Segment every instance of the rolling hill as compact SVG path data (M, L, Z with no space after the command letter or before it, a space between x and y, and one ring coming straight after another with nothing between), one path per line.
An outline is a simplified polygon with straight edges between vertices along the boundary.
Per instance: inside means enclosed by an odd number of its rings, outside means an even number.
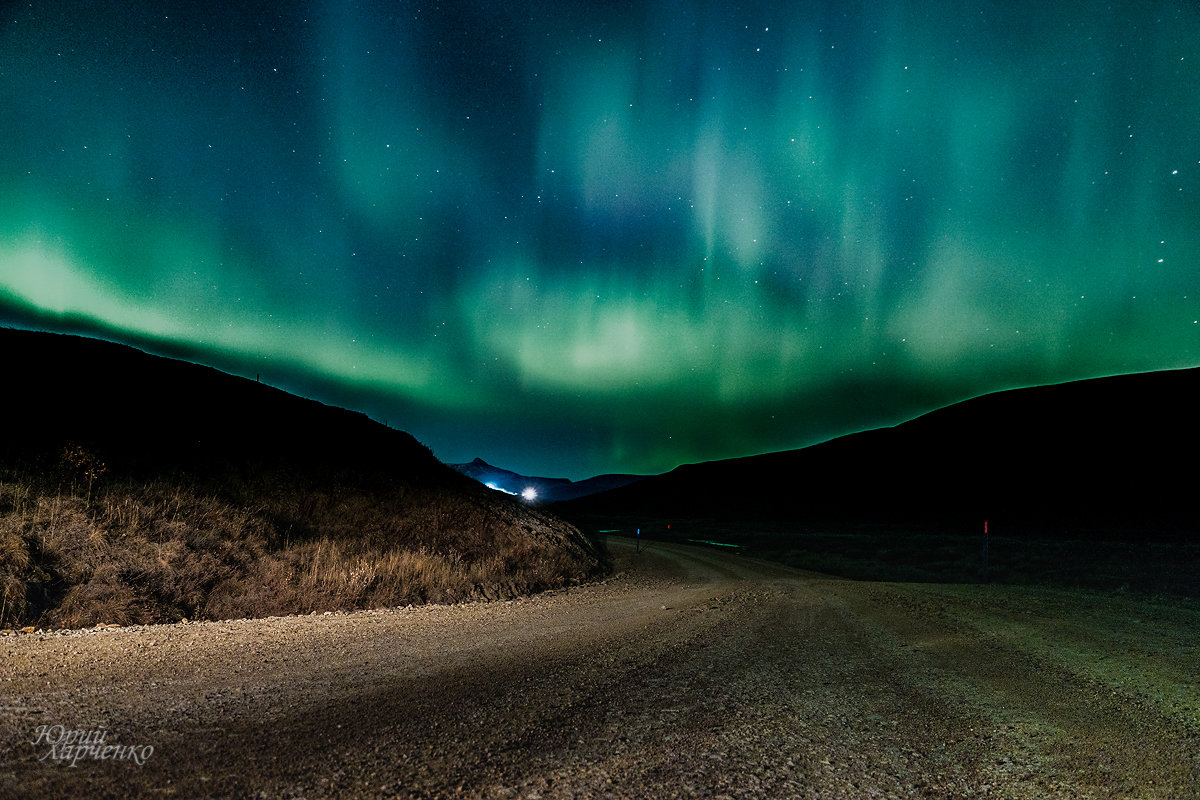
M803 449L685 466L622 488L554 506L569 517L644 514L656 517L742 519L801 524L868 523L977 527L985 519L1003 527L1049 532L1090 531L1144 535L1191 534L1197 530L1195 502L1196 460L1200 439L1200 368L1119 376L999 392L946 407L897 426L853 434Z
M863 579L1043 584L1200 597L1200 530L1195 503L1200 421L1195 411L1200 393L1200 369L1126 375L1000 392L958 403L896 426L853 434L800 450L684 466L623 488L555 505L551 509L586 530L639 530L645 538L715 541L738 545L753 553L809 569Z
M252 616L415 602L506 596L579 581L599 568L599 554L575 528L516 500L491 492L444 465L412 437L367 418L191 363L159 358L121 345L71 336L0 329L7 381L0 403L6 430L0 444L0 624L82 625L100 622L154 622L184 618Z

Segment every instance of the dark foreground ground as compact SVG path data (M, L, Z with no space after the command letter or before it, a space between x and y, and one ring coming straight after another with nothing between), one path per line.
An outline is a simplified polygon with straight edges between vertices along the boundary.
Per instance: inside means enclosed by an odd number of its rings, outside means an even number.
M856 581L825 577L712 549L658 543L637 554L626 540L612 540L618 572L605 583L520 601L55 634L27 634L0 638L0 797L800 797L1186 798L1200 796L1200 610L1182 601L1163 603L1080 590ZM145 760L82 757L72 768L63 758L66 731L79 731L110 746L136 746Z
M1136 527L1080 530L1008 525L993 520L986 536L982 519L954 524L852 524L843 522L808 525L757 520L672 518L646 514L582 516L571 520L586 532L602 531L632 538L639 529L643 540L681 543L718 542L737 552L805 570L859 580L946 583L986 583L1093 590L1163 600L1186 598L1185 602L1200 601L1200 534L1194 531L1165 532L1143 522Z

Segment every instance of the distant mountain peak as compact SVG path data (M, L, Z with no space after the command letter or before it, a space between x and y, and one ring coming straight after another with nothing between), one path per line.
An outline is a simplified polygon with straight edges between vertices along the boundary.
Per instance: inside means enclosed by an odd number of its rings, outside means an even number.
M634 475L601 475L579 481L562 478L523 475L488 463L477 456L469 463L449 464L450 467L492 489L512 495L520 495L532 502L535 497L538 504L558 502L582 497L633 483L643 477Z

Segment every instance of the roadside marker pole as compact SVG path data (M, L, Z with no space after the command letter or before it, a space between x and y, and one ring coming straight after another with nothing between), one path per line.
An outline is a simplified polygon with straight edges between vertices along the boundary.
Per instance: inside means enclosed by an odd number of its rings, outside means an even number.
M636 529L635 548L635 552L640 552L640 528Z
M987 583L989 566L988 562L989 554L989 544L988 521L985 519L983 527L982 552L982 580Z

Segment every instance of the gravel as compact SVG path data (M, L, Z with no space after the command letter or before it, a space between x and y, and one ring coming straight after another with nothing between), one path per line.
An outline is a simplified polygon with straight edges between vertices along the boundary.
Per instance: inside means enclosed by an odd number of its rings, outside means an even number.
M838 580L721 552L675 545L652 545L640 553L613 539L616 573L602 583L515 600L245 620L11 634L0 638L0 797L429 797L532 798L613 797L944 798L1200 798L1200 688L1196 609L1101 595L1001 587L869 583ZM70 733L95 747L76 760L65 745Z

